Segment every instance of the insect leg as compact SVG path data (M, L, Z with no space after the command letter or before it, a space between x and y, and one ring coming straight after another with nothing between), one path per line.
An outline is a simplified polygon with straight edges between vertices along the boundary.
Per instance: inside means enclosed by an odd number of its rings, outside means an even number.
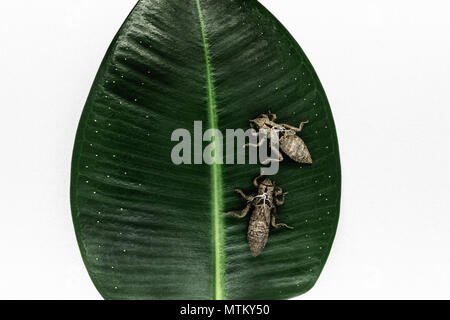
M264 165L271 161L276 162L282 162L284 159L282 155L279 151L275 149L271 149L273 153L279 154L278 155L278 159L272 158L268 158L265 160L261 162L261 164L265 164Z
M258 179L259 179L263 176L261 175L257 176L253 181L253 185L256 187L259 187Z
M242 211L241 214L240 214L233 212L229 212L223 213L221 214L228 215L232 215L238 218L244 218L248 213L252 205L250 202Z
M277 196L281 195L283 192L281 188L277 186L275 188L274 195Z
M299 132L302 131L304 125L309 123L309 119L308 121L301 122L299 126Z
M283 126L292 130L296 132L301 132L305 124L309 123L309 121L304 121L306 122L301 122L298 128L287 124L280 124Z
M259 147L264 143L267 138L265 137L263 137L258 144L253 144L249 143L244 145L244 148L248 146L255 147ZM258 136L260 135L259 133Z
M269 111L267 115L269 117L271 117L270 121L271 120L273 122L277 119L277 115L272 113Z
M282 193L277 195L281 195L282 197L281 199L275 198L275 202L277 206L280 206L284 204L285 200L285 195L289 193L287 192ZM281 188L280 191L282 192Z
M240 189L235 189L235 192L239 193L243 198L249 201L253 199L253 197L251 196L244 195L246 194Z
M273 227L277 228L281 227L285 227L289 229L294 229L294 227L289 226L283 223L278 223L277 225L276 220L275 214L272 214L271 223Z

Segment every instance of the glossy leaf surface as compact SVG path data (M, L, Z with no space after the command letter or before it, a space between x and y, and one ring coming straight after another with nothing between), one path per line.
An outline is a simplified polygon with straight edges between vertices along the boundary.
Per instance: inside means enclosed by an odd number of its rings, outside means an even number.
M180 0L143 0L138 2L111 45L97 75L80 121L73 156L71 190L72 213L80 249L91 278L102 295L108 299L282 299L300 295L313 286L323 268L331 247L338 221L340 196L340 170L337 140L331 112L323 89L311 65L297 43L275 18L258 1ZM285 205L278 209L278 221L294 226L294 230L272 229L267 246L256 259L250 254L246 240L247 220L221 216L218 212L242 209L246 204L233 190L240 187L249 193L254 191L251 182L261 168L256 165L174 165L171 160L172 148L178 143L171 141L172 131L183 127L193 133L194 121L202 121L204 130L211 128L226 129L249 128L248 120L270 109L278 115L279 122L298 126L299 121L310 120L301 134L313 157L313 165L299 165L286 157L274 179L280 187L289 192Z

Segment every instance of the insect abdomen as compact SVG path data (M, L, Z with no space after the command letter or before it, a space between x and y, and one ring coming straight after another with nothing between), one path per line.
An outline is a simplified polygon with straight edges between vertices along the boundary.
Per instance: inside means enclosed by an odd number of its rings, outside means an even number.
M250 250L253 256L257 256L264 248L268 240L269 232L269 225L263 213L261 212L254 212L250 220L247 237Z
M289 135L280 139L280 146L281 150L293 160L300 163L312 164L312 159L310 153L306 145L302 139L296 135Z

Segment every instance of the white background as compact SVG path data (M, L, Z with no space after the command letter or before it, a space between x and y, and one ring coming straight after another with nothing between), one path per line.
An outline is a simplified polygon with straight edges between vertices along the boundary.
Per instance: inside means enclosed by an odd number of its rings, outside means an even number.
M339 299L450 298L450 173L449 169L450 85L450 0L347 0L283 1L263 0L263 4L277 16L302 46L319 74L333 109L340 142L343 177L341 218L335 243L326 267L316 286L300 299ZM32 0L12 1L1 0L0 5L0 169L1 218L0 223L0 299L101 299L86 273L78 250L71 220L69 201L69 179L71 155L78 120L96 72L111 40L134 5L136 0Z

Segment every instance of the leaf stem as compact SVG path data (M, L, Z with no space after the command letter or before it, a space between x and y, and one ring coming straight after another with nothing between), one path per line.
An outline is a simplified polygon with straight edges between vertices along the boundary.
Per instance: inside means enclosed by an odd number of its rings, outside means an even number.
M211 166L211 186L212 206L211 210L213 242L212 244L214 261L213 264L214 271L213 292L213 296L215 300L221 300L225 299L225 295L223 283L224 281L223 259L224 261L223 248L223 219L220 214L222 207L222 177L221 166L219 163L219 156L214 150L213 154L214 163ZM217 129L218 125L215 94L213 78L210 59L206 31L201 7L200 0L196 0L200 24L202 38L206 65L206 74L208 97L208 118L210 129ZM214 149L217 150L216 139L214 135L211 140L214 145Z

